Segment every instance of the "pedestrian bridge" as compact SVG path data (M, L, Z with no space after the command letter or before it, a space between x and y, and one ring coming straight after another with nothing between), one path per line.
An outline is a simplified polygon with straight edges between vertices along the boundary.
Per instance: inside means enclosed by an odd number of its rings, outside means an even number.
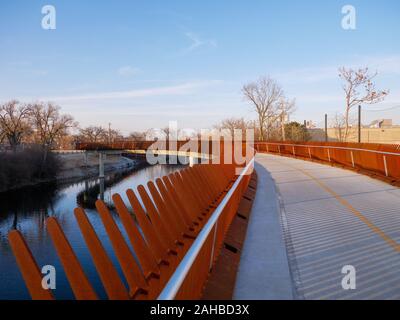
M257 156L240 168L239 174L235 165L196 165L133 190L127 190L129 203L124 203L119 195L114 195L115 215L100 200L95 204L113 247L114 253L106 252L83 209L77 208L75 212L79 227L109 299L197 299L201 298L270 299L400 299L400 191L394 184L400 179L400 154L397 146L300 143L256 143ZM68 240L54 218L48 218L47 227L76 299L96 299L97 297ZM41 285L42 276L38 265L21 233L15 229L9 236L13 251L29 291L33 299L54 299L53 293ZM116 255L120 265L114 267L109 258L110 253ZM116 149L106 145L106 149Z

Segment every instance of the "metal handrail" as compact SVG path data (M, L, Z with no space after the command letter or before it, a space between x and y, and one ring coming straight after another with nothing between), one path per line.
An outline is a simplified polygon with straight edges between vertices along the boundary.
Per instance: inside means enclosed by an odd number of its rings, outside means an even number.
M356 151L360 151L373 153L389 155L400 156L400 153L387 152L383 151L372 150L368 149L356 148L344 147L328 146L304 145L296 144L278 143L260 142L259 144L277 145L280 146L287 146L315 148L336 149L345 150ZM257 143L254 144L257 145Z
M254 164L255 158L253 158L242 171L240 175L230 189L213 213L209 220L203 228L184 257L164 288L158 297L158 300L173 300L176 296L180 288L205 242L212 231L229 200L230 200L243 178Z

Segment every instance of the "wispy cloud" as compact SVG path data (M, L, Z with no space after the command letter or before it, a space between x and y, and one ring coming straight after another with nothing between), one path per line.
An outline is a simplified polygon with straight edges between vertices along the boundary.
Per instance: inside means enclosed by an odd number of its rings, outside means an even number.
M190 45L182 50L182 54L187 54L201 47L217 47L217 43L215 40L211 39L203 39L201 38L196 34L192 32L186 32L185 35L190 41L191 43Z
M280 81L285 82L292 82L296 83L300 82L309 83L313 83L327 80L331 80L338 77L338 67L330 66L324 67L312 67L308 68L296 69L285 72L281 72L276 74L276 78Z
M304 102L310 104L317 104L322 105L325 103L340 103L344 101L343 95L341 95L339 91L337 94L325 94L321 93L311 94L302 94L296 95L296 100L299 104Z
M209 80L211 81L188 82L181 84L173 86L157 87L141 89L137 89L124 91L102 92L79 95L64 96L52 97L43 97L39 100L47 100L59 102L72 102L83 101L96 100L119 99L139 98L148 97L162 96L173 95L182 95L194 93L198 89L205 87L216 85L222 82L218 80Z
M136 75L141 72L140 71L140 70L141 69L130 66L121 66L117 71L120 76L131 76Z
M12 61L5 64L14 72L30 76L39 76L37 77L47 76L50 72L44 68L42 68L28 60L21 60L17 61Z
M370 66L368 67L372 70L376 70L381 73L384 74L391 74L400 75L400 55L391 55L390 56L386 56L364 57L360 57L358 60L358 66L361 65Z
M45 76L49 74L50 73L46 70L32 70L28 71L31 72L29 73L35 76Z
M339 62L335 65L331 65L290 70L286 72L281 72L273 75L280 81L285 82L296 83L300 82L307 83L314 83L338 79L338 68L343 66L352 68L367 67L373 72L376 71L382 76L389 75L400 75L400 55L392 55L388 56L357 56L350 59L347 63Z

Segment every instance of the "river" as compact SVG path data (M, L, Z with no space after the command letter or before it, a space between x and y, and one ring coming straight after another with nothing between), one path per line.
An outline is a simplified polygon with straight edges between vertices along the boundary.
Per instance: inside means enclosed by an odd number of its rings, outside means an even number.
M40 268L45 265L53 265L56 269L56 289L53 293L57 299L74 299L61 265L45 227L45 219L50 216L57 217L79 260L89 279L100 298L106 298L106 295L81 234L72 210L78 206L84 207L89 218L111 259L123 279L122 274L100 218L94 208L94 203L96 199L102 198L107 204L111 204L111 196L115 193L119 193L129 208L125 192L129 187L135 190L138 185L143 184L182 168L181 166L156 165L133 172L111 174L106 177L103 185L99 179L90 179L75 183L59 186L50 184L26 188L16 191L5 193L0 193L0 300L13 299L31 299L18 268L7 239L8 232L12 229L17 229L22 232L38 263ZM122 232L126 235L117 215L113 212L114 217Z

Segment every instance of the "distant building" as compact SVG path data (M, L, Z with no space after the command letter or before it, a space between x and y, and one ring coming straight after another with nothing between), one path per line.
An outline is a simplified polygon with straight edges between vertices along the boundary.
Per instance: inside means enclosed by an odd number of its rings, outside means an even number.
M379 119L381 120L376 120L372 121L370 125L367 127L372 128L389 128L393 127L393 123L392 119Z
M309 129L313 129L317 128L316 124L311 120L310 121L306 121L306 128Z

